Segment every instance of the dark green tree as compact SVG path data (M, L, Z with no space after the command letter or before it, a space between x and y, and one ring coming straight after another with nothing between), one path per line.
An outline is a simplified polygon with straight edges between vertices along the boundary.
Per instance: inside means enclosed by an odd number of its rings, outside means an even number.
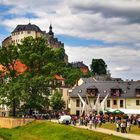
M62 98L62 93L61 93L56 90L52 96L51 95L50 106L54 109L52 110L58 111L63 110L65 107L65 102Z
M1 79L3 82L1 83L0 92L0 99L2 104L6 104L8 107L12 108L12 115L15 116L16 114L16 109L20 101L20 98L22 93L21 86L23 86L19 83L19 79L17 71L15 69L15 64L17 60L19 55L18 52L18 48L16 46L12 45L5 47L0 48L0 65L1 63L4 67L6 69L2 72L1 73Z
M39 110L44 109L49 106L49 101L48 97L50 94L50 90L54 89L60 85L61 84L57 83L54 77L54 74L58 74L63 71L63 67L65 67L64 58L64 49L62 48L54 50L48 47L48 45L45 39L43 38L37 38L35 39L31 37L27 37L21 42L23 43L16 45L18 46L11 45L7 47L0 48L0 64L2 64L5 68L6 73L2 72L0 72L1 76L1 83L0 91L1 103L5 104L10 108L12 108L13 116L17 115L16 114L16 110L18 109L19 110L30 111L30 114L34 109ZM15 65L17 60L19 60L24 64L26 65L27 69L25 72L20 75L19 75L15 69Z
M27 71L23 74L23 78L25 83L24 90L27 95L24 100L24 104L23 106L24 110L30 110L30 113L32 113L32 110L37 109L35 110L47 109L49 102L48 96L50 95L50 89L54 89L59 86L58 85L54 78L54 75L59 73L61 71L62 67L64 64L63 60L61 57L61 55L62 51L58 49L59 50L54 50L48 47L48 45L45 39L43 38L37 38L35 39L31 37L30 37L23 39L22 43L18 45L18 47L20 50L20 59L27 67Z
M107 73L107 66L103 59L92 59L92 64L90 65L91 71L93 75L106 75Z
M62 75L65 79L65 84L70 87L74 86L76 84L77 80L79 80L83 75L83 74L80 70L79 68L66 67L66 68L62 70L64 70L62 74Z

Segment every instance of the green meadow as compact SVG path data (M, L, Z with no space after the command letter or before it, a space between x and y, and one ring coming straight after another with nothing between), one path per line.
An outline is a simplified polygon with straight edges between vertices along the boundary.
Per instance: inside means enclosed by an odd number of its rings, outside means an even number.
M122 138L111 135L107 135L102 133L94 132L94 131L77 128L69 126L59 124L45 121L35 121L30 123L25 126L13 128L14 129L9 129L1 128L0 131L0 137L4 139L5 140L119 140L127 140L124 138Z

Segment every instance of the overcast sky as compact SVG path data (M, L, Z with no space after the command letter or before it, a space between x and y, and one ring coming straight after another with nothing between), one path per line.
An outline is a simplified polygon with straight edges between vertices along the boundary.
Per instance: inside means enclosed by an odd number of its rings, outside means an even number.
M37 0L0 0L0 42L6 37L10 35L14 28L19 24L28 24L30 17L30 22L39 26L41 30L47 31L51 22L55 36L65 44L65 50L69 57L69 62L76 61L82 61L89 66L91 62L92 58L101 58L105 61L108 66L108 70L110 70L112 77L116 77L124 79L124 80L129 79L140 80L140 0Z

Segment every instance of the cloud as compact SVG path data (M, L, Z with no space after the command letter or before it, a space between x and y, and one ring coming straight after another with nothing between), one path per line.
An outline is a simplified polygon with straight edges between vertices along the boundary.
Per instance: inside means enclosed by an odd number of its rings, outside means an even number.
M140 50L133 50L133 48L127 48L123 46L115 46L111 48L112 47L103 47L105 46L99 47L89 47L81 46L77 47L67 46L65 48L67 53L69 57L69 61L71 62L76 61L82 61L89 66L90 66L91 63L93 58L102 58L106 63L108 67L108 70L110 70L113 77L119 77L119 76L124 79L128 79L128 77L131 79L140 79L140 69L139 64L140 54Z
M123 66L121 67L116 67L115 70L118 71L123 71L121 72L126 71L132 70L131 69L131 68L127 66Z
M46 0L37 1L29 0L31 1L23 0L18 1L16 0L5 0L2 4L15 6L9 10L8 13L18 15L13 20L9 19L2 20L1 24L13 29L16 24L20 24L23 20L28 22L28 17L25 19L24 15L32 11L33 14L38 17L37 19L31 18L31 22L36 24L40 26L45 31L50 21L54 25L55 33L58 34L68 35L85 39L90 39L101 40L108 43L118 42L133 43L139 43L140 30L140 26L139 22L128 22L128 17L128 13L130 18L136 18L140 19L139 15L140 9L139 11L140 1L122 0L108 0L108 2L105 0L83 0L81 3L81 0L71 1L63 0L56 0L52 1L50 0L46 1ZM77 10L77 12L74 11Z
M139 24L140 20L140 14L139 16L140 10L140 1L136 0L107 0L109 1L103 0L99 0L101 1L95 0L89 0L83 1L81 4L81 1L75 1L73 0L71 6L72 10L76 12L80 12L97 13L101 13L103 16L108 18L113 17L119 17L127 19L130 22L134 22L134 23L138 22Z
M85 40L96 40L103 43L108 45L103 45L97 46L97 43L78 47L74 46L69 46L64 42L66 46L66 50L69 56L70 61L76 61L83 60L86 64L90 64L92 58L103 58L108 65L108 69L110 69L113 76L117 77L118 75L128 79L125 77L140 78L138 77L140 69L139 65L140 55L140 13L140 0L68 0L42 0L38 1L32 0L1 0L0 5L8 6L8 10L5 10L0 16L0 25L8 30L10 34L18 24L28 24L29 20L28 15L30 12L31 23L38 25L42 30L48 31L49 24L52 23L53 27L53 30L56 35L66 36L70 36L76 39L79 38ZM6 37L3 32L0 33L3 35L0 39ZM6 18L7 16L13 18Z

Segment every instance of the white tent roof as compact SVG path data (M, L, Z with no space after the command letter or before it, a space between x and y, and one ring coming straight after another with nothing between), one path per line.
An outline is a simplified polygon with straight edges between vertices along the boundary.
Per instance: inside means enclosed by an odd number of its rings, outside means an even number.
M118 109L119 110L125 113L126 114L140 114L140 109ZM116 109L110 109L109 111L114 112L112 111L118 110Z

